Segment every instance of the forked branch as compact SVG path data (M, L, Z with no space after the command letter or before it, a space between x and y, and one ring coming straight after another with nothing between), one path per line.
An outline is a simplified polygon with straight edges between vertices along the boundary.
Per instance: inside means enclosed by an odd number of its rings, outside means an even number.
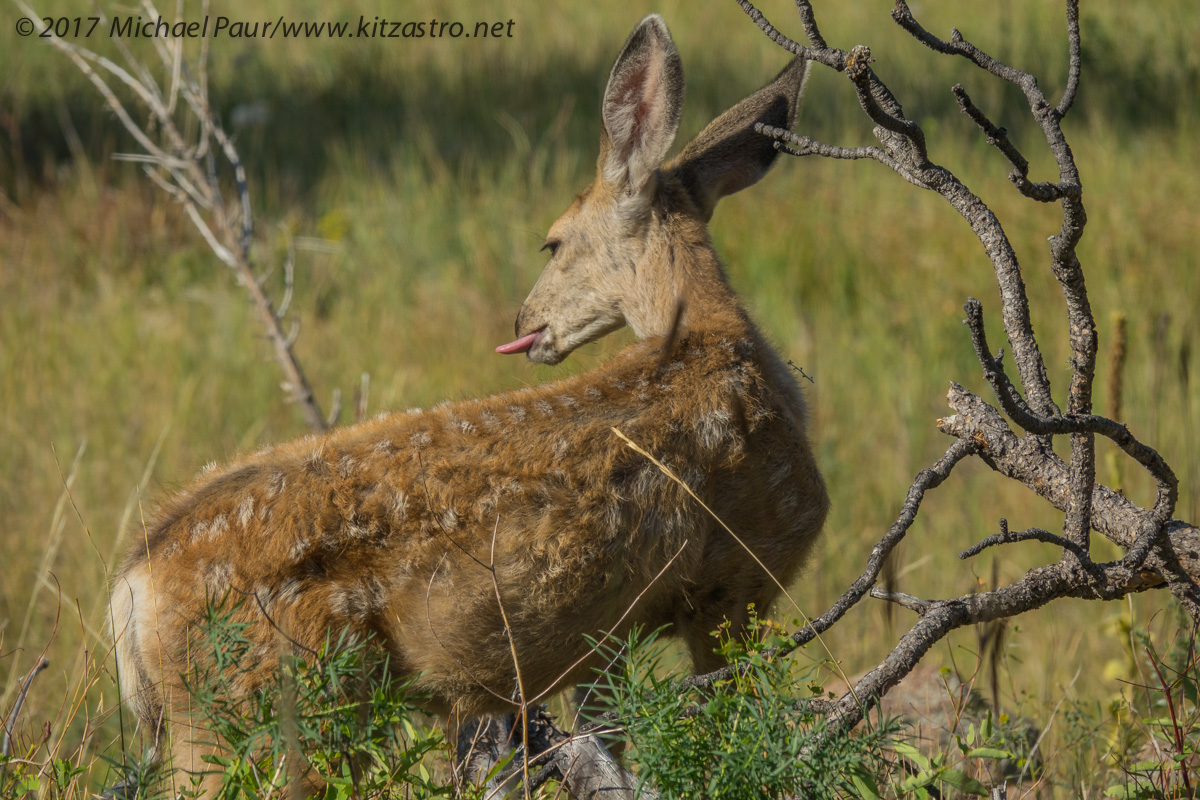
M1043 360L1031 326L1027 296L1018 258L1001 224L989 207L950 171L930 161L921 127L903 116L899 104L870 68L870 50L860 45L845 51L829 47L820 34L808 0L796 0L808 46L787 38L747 0L737 0L745 12L775 43L847 75L882 147L839 148L778 128L760 130L789 155L878 160L912 184L940 193L970 225L984 247L998 280L1003 321L1024 394L1011 382L987 346L981 305L973 298L966 304L967 322L982 371L1005 414L1028 435L1017 436L996 408L954 384L948 399L957 413L937 424L957 440L933 469L922 472L910 488L901 516L873 549L863 574L832 608L792 637L799 646L825 630L869 592L918 612L918 621L884 660L840 700L830 718L836 731L854 726L883 693L900 681L931 646L957 627L1021 614L1062 596L1109 599L1166 584L1194 618L1200 614L1198 529L1172 520L1179 487L1172 469L1156 451L1133 436L1123 424L1091 413L1097 345L1095 325L1076 248L1087 224L1079 173L1060 123L1074 102L1080 80L1081 50L1077 0L1065 0L1069 64L1066 90L1056 106L1047 101L1035 77L1001 62L953 30L947 42L922 27L904 0L897 0L892 18L918 41L937 52L961 56L987 72L1021 88L1058 169L1057 180L1038 182L1029 179L1029 163L1002 128L991 121L959 85L952 90L960 108L973 120L1012 167L1010 178L1023 196L1039 202L1059 202L1062 210L1061 230L1051 241L1049 264L1063 291L1074 368L1063 413L1053 399ZM955 463L969 455L978 456L1001 474L1020 481L1066 513L1062 535L1036 529L991 535L960 555L967 559L988 547L1038 540L1061 546L1061 561L1031 570L1015 584L953 600L930 600L872 590L886 556L912 523L925 491L941 483ZM1107 437L1153 477L1158 488L1153 507L1142 508L1095 481L1095 436ZM1120 561L1098 565L1088 556L1090 531L1097 530L1127 550ZM1070 437L1071 461L1064 463L1049 446L1052 437ZM692 679L709 683L716 675Z

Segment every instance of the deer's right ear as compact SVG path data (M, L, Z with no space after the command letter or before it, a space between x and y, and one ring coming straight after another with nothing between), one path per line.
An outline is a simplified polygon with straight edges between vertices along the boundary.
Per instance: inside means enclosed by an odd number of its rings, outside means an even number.
M629 37L613 68L605 91L602 109L602 134L598 170L600 179L618 193L638 194L662 162L674 139L680 120L684 90L684 84L681 60L662 18L652 13L641 21Z
M773 140L756 132L754 126L759 123L790 130L794 122L809 71L809 62L797 56L773 81L724 113L706 127L680 154L672 164L708 220L719 199L754 184L768 171L779 153Z

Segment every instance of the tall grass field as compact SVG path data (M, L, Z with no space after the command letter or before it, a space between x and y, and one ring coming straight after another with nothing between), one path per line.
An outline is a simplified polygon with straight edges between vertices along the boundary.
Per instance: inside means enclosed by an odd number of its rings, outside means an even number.
M632 339L627 331L586 347L554 369L495 354L544 264L543 234L595 172L601 93L613 60L632 26L650 10L663 14L680 49L688 85L680 142L776 73L788 60L730 0L554 4L523 0L322 3L212 0L211 18L349 22L380 19L502 24L498 37L212 39L209 93L243 158L256 221L254 257L276 299L283 294L283 264L294 250L295 286L284 324L299 324L296 351L325 410L340 391L345 424L368 374L367 414L497 393L591 369ZM43 40L15 32L21 12L11 4L0 10L0 705L7 716L24 677L44 654L51 666L34 680L14 729L14 752L38 764L61 759L87 768L67 783L74 798L101 787L130 741L132 716L121 722L106 620L107 578L163 498L211 462L308 433L245 294L174 203L132 164L112 157L136 147L80 71ZM824 612L861 572L870 549L897 516L910 482L951 444L936 428L951 380L989 398L961 312L969 295L982 300L993 346L1004 345L995 278L977 239L941 197L914 188L875 162L785 158L759 186L721 202L710 229L733 284L782 354L804 370L816 448L834 503L819 554L790 592L802 607L775 610L782 623ZM1200 22L1193 0L1127 3L1104 0L1082 4L1084 69L1079 98L1065 127L1081 171L1089 221L1080 250L1101 342L1096 411L1110 415L1111 347L1125 319L1120 419L1165 457L1181 480L1178 518L1200 520ZM960 631L927 656L1045 732L1042 777L1030 797L1097 797L1120 780L1147 698L1146 635L1164 652L1186 631L1166 590L1114 602L1061 601L1009 622L994 654L985 654L980 631ZM1020 92L957 60L924 49L891 23L889 2L817 3L816 12L831 46L870 45L876 70L929 135L931 158L956 172L999 215L1021 258L1035 328L1060 402L1071 376L1066 312L1046 245L1061 223L1059 208L1022 199L1007 180L1008 165L956 107L949 88L958 81L1030 158L1034 180L1057 178ZM926 598L952 597L1014 579L1059 555L1048 544L1007 545L963 563L955 554L1007 524L1061 530L1063 514L976 461L929 495L895 562L894 589ZM957 3L928 1L913 8L928 30L949 38L951 26L994 56L1032 73L1055 101L1066 82L1066 26L1059 2ZM831 682L877 665L912 622L910 613L867 600L797 658L800 668L819 663ZM816 68L796 128L823 142L852 146L875 143L846 77ZM1102 446L1097 478L1144 505L1152 502L1154 485L1114 448ZM151 39L113 40L106 25L79 43L119 60L118 43L157 66ZM786 34L803 38L792 2L763 0L759 8ZM36 4L38 16L94 16L91 4L58 0ZM1121 554L1096 535L1097 560ZM182 17L199 20L206 9L185 2ZM122 6L107 15L147 13Z

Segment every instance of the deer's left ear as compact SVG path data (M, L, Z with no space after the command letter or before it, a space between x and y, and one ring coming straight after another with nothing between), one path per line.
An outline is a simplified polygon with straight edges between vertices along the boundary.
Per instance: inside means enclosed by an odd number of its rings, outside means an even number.
M756 123L789 129L793 126L809 71L809 63L798 55L774 80L715 119L686 147L670 166L677 173L704 213L705 219L710 218L719 199L754 184L768 171L778 154L773 140L753 130Z
M662 17L652 13L640 22L629 37L612 69L603 100L601 150L598 165L599 179L618 194L638 194L661 164L674 139L681 115L684 87L681 61Z

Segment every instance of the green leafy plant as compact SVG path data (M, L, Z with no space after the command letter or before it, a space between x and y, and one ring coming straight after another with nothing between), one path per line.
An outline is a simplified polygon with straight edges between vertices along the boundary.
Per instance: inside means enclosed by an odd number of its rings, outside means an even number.
M666 798L779 798L795 794L807 797L879 797L874 776L882 765L881 752L896 730L887 725L851 736L827 736L822 719L811 707L813 691L794 674L791 659L772 657L774 646L783 642L782 629L752 614L747 641L731 635L728 624L718 632L718 648L733 667L731 677L706 688L691 686L677 676L663 677L663 650L657 643L657 633L632 632L625 642L601 644L612 665L594 686L610 713L620 721L633 746L626 758L640 778Z
M0 760L0 797L10 800L21 798L37 796L42 784L36 762L4 755Z
M1122 777L1107 787L1104 796L1120 798L1194 798L1200 790L1200 661L1197 653L1195 625L1188 628L1181 616L1176 634L1166 652L1160 654L1149 634L1140 632L1133 637L1142 652L1147 683L1139 686L1144 703L1131 703L1128 709L1140 734L1137 739L1141 746L1119 762Z
M239 691L255 661L244 623L236 620L239 603L229 608L209 601L201 628L204 646L193 658L193 668L185 677L199 726L210 736L211 754L203 757L220 776L220 799L276 797L289 782L302 779L314 786L325 786L325 800L380 796L418 798L449 797L449 787L425 761L443 746L442 733L416 721L418 695L413 691L412 680L398 680L387 670L387 659L368 643L342 633L315 652L286 645L276 668L262 687L252 692Z
M910 766L908 775L893 786L897 796L925 799L944 796L939 790L949 787L962 794L985 797L989 796L990 788L972 776L970 766L974 763L990 761L1019 761L1021 756L1004 747L1005 737L994 725L991 713L985 714L978 727L973 723L969 725L965 734L955 734L953 750L931 755L925 754L909 742L896 742L891 745L892 750L907 761Z

